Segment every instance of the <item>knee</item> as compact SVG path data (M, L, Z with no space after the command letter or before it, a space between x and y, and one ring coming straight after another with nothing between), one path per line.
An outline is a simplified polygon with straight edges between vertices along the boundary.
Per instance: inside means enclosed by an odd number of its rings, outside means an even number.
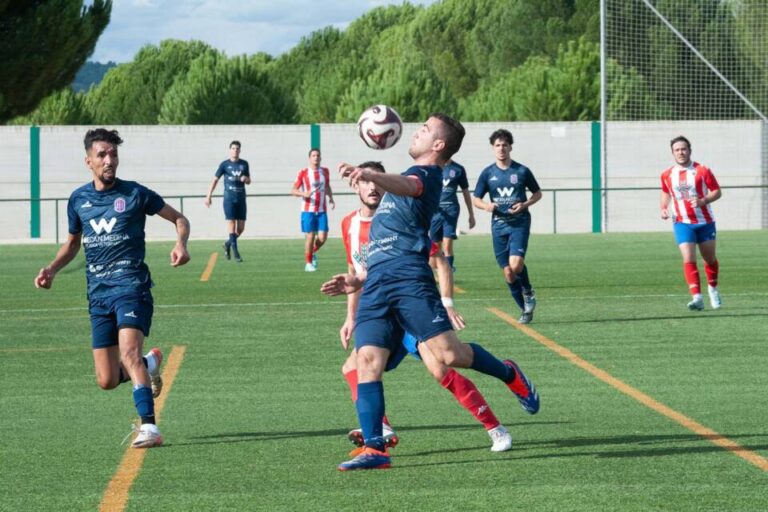
M116 388L119 384L119 379L113 377L109 375L97 375L96 377L97 383L100 388L104 390L110 390Z
M429 372L435 380L439 383L441 383L449 371L449 367L443 364L428 364L427 368Z
M356 362L354 358L348 358L344 363L341 368L342 373L345 375L350 372L356 370L357 368Z
M520 262L509 266L511 276L515 276L520 273L521 273L523 269L523 264L524 263Z
M507 283L513 283L516 278L516 274L513 271L510 266L506 266L505 268L504 266L503 272L505 279Z

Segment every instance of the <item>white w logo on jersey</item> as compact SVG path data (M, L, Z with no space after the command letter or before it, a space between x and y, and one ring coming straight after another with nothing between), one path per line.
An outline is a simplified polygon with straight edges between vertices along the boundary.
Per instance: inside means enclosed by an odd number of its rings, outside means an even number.
M497 186L497 192L500 197L511 197L514 191L514 187L508 187L498 188Z
M232 173L232 175L237 177L241 176L242 172L241 170L233 170Z
M113 217L111 220L107 221L103 218L99 219L97 224L93 218L89 221L91 226L97 235L100 235L104 230L108 234L110 234L116 222L116 217Z
M443 184L443 187L447 187L450 183L450 179L444 179L442 180Z

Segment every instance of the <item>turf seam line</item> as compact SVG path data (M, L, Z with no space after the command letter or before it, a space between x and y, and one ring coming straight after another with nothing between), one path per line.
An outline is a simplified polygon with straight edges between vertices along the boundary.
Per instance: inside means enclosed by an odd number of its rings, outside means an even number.
M206 267L201 275L200 280L202 282L206 282L209 280L218 257L218 252L213 252L209 259Z
M127 504L129 491L140 471L148 449L134 449L129 446L126 451L121 462L106 489L99 507L99 512L122 512ZM165 366L162 375L164 385L162 394L155 401L155 416L158 423L166 400L169 395L186 350L186 345L174 345Z
M756 453L745 448L734 441L659 402L648 395L595 366L571 351L527 326L519 323L512 317L496 308L488 308L489 311L552 351L621 392L627 395L649 408L674 421L703 438L743 459L764 471L768 471L768 460Z

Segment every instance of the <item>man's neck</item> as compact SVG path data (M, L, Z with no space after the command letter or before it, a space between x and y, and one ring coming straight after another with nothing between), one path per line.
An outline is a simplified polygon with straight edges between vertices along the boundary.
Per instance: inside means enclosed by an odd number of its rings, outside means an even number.
M376 212L376 208L372 208L368 206L364 205L362 205L359 211L359 212L362 217L369 218L373 217Z
M508 169L511 165L512 161L511 157L504 160L496 160L496 166L500 168L501 169Z

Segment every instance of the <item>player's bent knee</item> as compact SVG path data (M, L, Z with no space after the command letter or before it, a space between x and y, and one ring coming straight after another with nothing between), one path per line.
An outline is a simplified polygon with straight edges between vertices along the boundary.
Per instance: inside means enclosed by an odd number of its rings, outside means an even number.
M101 389L106 390L111 390L116 388L120 384L119 379L115 377L107 376L97 375L97 384Z

